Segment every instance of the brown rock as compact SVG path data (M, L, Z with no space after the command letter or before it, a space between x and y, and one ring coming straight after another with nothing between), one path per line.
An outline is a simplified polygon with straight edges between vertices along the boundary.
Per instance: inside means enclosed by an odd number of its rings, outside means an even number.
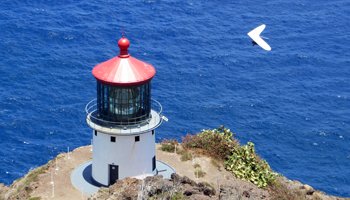
M88 200L102 199L106 199L109 198L110 194L109 193L109 188L105 188L103 187L99 189L98 193L97 193L92 197L88 198Z
M175 182L179 182L179 181L181 178L181 176L175 173L172 173L171 176L171 180L173 180Z
M8 187L1 183L0 184L0 199L5 199L5 196L7 192L9 189Z
M163 178L162 176L149 176L151 177L146 177L144 181L144 189L143 194L151 197L154 196L174 190L174 184L172 181L164 179Z
M250 195L248 191L243 191L243 194L241 194L245 197L250 198Z
M224 186L220 188L219 195L219 199L222 200L228 200L237 199L241 199L241 195L238 192L236 188Z
M183 184L188 184L192 186L196 186L197 185L195 181L192 180L186 176L185 176L181 178L180 179L179 181Z
M214 188L209 187L205 187L203 190L203 194L207 196L214 196L215 195L215 191Z
M199 194L202 192L199 192L199 189L192 186L188 184L183 184L185 185L181 185L181 190L185 192L182 193L186 196L190 196L195 194Z
M192 190L186 190L182 193L186 196L190 196L193 195L194 191Z
M0 194L2 194L8 191L10 189L8 187L1 183L0 184Z
M302 189L306 190L306 194L308 195L312 195L315 191L310 185L304 184L302 187Z
M117 183L111 186L113 187L110 187L110 194L113 194L115 197L115 199L137 199L138 195L138 192L141 185L141 181L137 179L133 178L126 178L126 179L119 181L115 182Z

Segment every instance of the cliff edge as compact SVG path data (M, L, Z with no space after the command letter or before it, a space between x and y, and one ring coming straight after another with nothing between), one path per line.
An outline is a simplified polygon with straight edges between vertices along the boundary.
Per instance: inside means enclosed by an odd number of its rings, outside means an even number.
M170 165L176 170L176 174L172 174L171 179L164 179L160 176L147 177L143 180L129 178L118 181L108 188L102 188L95 194L91 196L86 195L75 189L70 180L70 175L76 167L91 159L91 146L80 147L71 152L59 154L56 158L46 164L31 171L25 176L15 181L10 186L0 185L0 199L28 199L32 200L47 199L59 199L63 200L80 199L157 199L240 199L305 200L313 199L336 200L348 199L328 195L300 182L290 180L272 171L266 162L259 157L255 152L253 144L241 145L234 138L231 132L227 129L215 129L213 130L203 130L200 134L184 136L182 143L172 140L166 140L157 145L156 155L157 159Z

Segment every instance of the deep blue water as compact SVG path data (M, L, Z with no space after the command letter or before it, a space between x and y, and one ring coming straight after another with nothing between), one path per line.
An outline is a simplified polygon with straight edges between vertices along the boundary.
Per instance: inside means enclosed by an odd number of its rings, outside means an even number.
M249 141L255 142L258 153L269 162L272 168L291 179L299 180L327 193L350 197L350 57L349 17L350 3L345 0L325 1L238 1L233 3L229 1L141 1L137 2L101 1L82 2L65 0L59 1L15 1L3 0L0 5L0 181L9 184L26 173L30 169L45 163L60 152L90 143L91 131L85 123L85 104L95 97L95 81L90 71L95 65L118 54L117 40L123 30L131 42L130 52L133 56L153 64L158 71L153 81L153 97L162 103L165 114L170 120L159 128L157 134L158 141L164 138L180 138L187 133L195 133L205 128L214 128L222 124L232 129L243 144ZM252 46L246 33L263 22L267 25L264 34L272 48L271 53Z

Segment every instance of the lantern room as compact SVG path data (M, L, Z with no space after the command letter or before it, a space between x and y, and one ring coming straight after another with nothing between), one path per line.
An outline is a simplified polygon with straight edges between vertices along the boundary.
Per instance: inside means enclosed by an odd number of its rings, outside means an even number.
M130 43L127 38L123 37L117 42L120 49L120 54L113 58L97 65L92 72L97 81L97 88L96 111L94 114L94 122L103 125L109 124L110 126L142 124L150 119L151 115L151 80L155 74L155 70L153 66L137 59L129 55L128 50Z

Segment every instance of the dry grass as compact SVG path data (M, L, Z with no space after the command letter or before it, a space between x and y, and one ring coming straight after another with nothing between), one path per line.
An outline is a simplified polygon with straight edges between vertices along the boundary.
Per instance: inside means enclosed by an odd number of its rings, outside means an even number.
M29 200L41 200L41 197L30 197Z
M306 198L306 193L299 189L292 189L290 188L278 178L272 183L272 184L268 186L269 193L271 194L271 200L301 200L314 199L312 198Z
M167 152L174 153L175 151L175 149L178 144L179 143L175 140L165 140L161 142L160 150Z
M192 160L193 157L191 152L189 151L182 151L180 159L182 160L180 161L185 161Z
M201 178L205 176L206 174L207 173L203 171L200 165L201 164L195 163L193 166L195 170L194 169L194 174L196 178Z
M37 200L41 198L39 197L30 197L30 193L31 193L33 189L31 186L32 183L35 182L39 181L38 176L41 174L45 173L52 164L52 161L49 161L48 163L33 170L29 171L27 175L20 179L15 181L10 187L13 188L9 191L8 196L9 194L8 199L24 199L22 198Z
M208 131L210 130L206 130L196 135L186 135L182 140L183 147L186 149L190 149L199 154L207 155L207 156L219 158L219 159L224 160L230 155L234 147L239 145L238 141L232 138L228 139L227 140L228 136L219 133Z
M200 164L197 163L192 166L195 168L201 168Z
M201 168L195 168L195 169L194 173L196 178L201 178L205 176L206 175L206 171L205 173Z
M221 170L222 166L220 163L223 163L223 161L219 161L213 158L211 158L211 163L214 167L215 166L220 172L222 169Z

